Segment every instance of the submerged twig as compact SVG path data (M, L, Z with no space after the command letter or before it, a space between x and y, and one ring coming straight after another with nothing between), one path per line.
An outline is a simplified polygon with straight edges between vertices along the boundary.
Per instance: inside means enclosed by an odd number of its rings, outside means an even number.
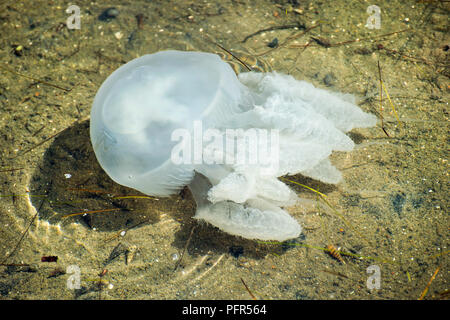
M356 259L369 260L378 261L382 263L394 264L395 265L400 265L400 263L395 261L385 259L371 256L366 256L339 250L338 252L342 255L352 257ZM327 248L301 243L284 243L283 244L288 245L293 246L298 246L313 249L321 250L325 252L329 252L331 251ZM273 241L256 241L259 243L269 245L278 245L282 244L282 243L281 242Z
M305 29L299 34L295 34L291 36L290 36L283 42L278 46L274 48L272 48L268 50L263 52L256 55L257 57L265 55L273 51L274 50L281 48L285 46L290 42L295 39L300 37L304 35L311 30L319 26L321 24L319 23L317 24L312 26ZM303 48L305 48L309 46L309 42L307 45L302 45Z
M335 47L348 44L359 42L368 41L393 35L401 33L412 30L410 29L405 29L403 30L397 31L389 33L374 37L360 38L334 43L329 42L327 39L316 37L311 37L311 39L315 41L317 44L326 48ZM294 44L294 45L289 46L289 48L297 48L305 46L303 45L298 45Z
M175 271L178 267L182 260L192 237L194 231L196 227L197 226L193 226L191 230L190 234L188 238L181 254L180 258L177 262L175 266L173 271Z
M106 242L107 242L119 237L120 236L124 236L128 231L137 227L141 225L150 221L152 219L150 218L137 223L122 230L121 230L116 234L104 240Z
M19 153L15 156L11 158L11 160L15 159L20 156L22 156L27 153L40 146L46 142L54 138L60 134L61 133L68 129L69 128L66 128L49 137L27 149L26 150Z
M346 275L341 273L328 270L322 269L322 271L333 275L347 279L351 279Z
M43 204L46 199L44 199L41 203L35 214L32 218L29 225L28 226L22 234L16 245L10 254L9 254L2 260L1 264L4 265L9 258L16 252L22 241L28 232L30 228L34 222Z
M249 293L253 300L257 300L257 299L254 295L250 290L242 278L240 278L240 279L247 291Z
M390 137L388 133L386 131L384 127L383 108L382 104L383 98L382 100L383 94L383 89L385 93L393 111L399 125L400 126L402 125L394 105L391 100L387 90L382 80L380 63L378 60L378 70L380 86L380 109L381 125L383 130L388 137Z
M381 81L382 86L390 104L396 118L399 125L400 126L402 126L402 122L400 120L396 110L393 103L392 102L383 81Z
M449 67L449 64L443 64L435 62L430 61L423 58L411 56L398 51L393 49L389 49L385 47L381 44L377 44L376 48L379 50L384 50L392 54L396 54L401 56L402 58L406 58L415 60L417 60L413 62L421 62L428 65L431 65L443 67Z
M116 211L123 210L120 208L112 208L110 209L102 209L98 210L86 211L75 213L69 214L62 216L62 218L66 218L74 216L82 215L86 214L99 213L112 211Z
M225 48L224 47L217 43L215 43L217 46L229 54L234 58L240 62L248 71L252 71L252 69L244 62L236 56L230 51Z
M380 86L380 111L381 127L386 136L389 137L391 136L389 135L384 127L383 107L382 102L383 95L382 84L381 69L379 61L378 62L378 70Z
M148 196L134 195L130 195L126 196L116 196L111 199L144 199L159 200L159 199L152 196Z
M252 37L262 33L265 32L277 30L283 30L295 28L304 29L306 28L305 25L298 23L296 24L284 25L278 26L274 26L262 29L259 30L245 37L242 41L242 43L244 43L249 39Z
M431 284L435 278L440 269L440 266L438 266L428 283L418 300L423 300L423 299L427 293Z
M70 92L72 89L65 88L55 84L45 81L41 79L29 76L4 67L5 66L0 66L0 69L4 70L17 75L43 84L46 85L62 90L67 91L65 92Z
M73 191L88 192L93 193L97 193L110 194L110 192L109 191L99 190L95 190L83 188L68 188L65 190Z

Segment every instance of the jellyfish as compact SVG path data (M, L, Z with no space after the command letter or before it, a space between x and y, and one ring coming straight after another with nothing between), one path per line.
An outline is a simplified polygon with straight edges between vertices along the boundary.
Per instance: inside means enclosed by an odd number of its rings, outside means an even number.
M330 163L329 156L334 151L351 151L355 144L345 133L356 127L370 127L376 125L376 117L361 110L352 95L326 91L282 73L247 72L236 75L228 64L212 53L168 50L146 55L135 59L118 68L102 84L94 99L90 121L90 136L95 154L102 168L115 182L149 195L163 197L175 194L187 185L197 205L194 218L205 221L227 233L249 239L282 241L298 237L302 230L300 224L285 209L298 201L297 195L278 177L299 174L327 183L336 184L342 179L341 173Z

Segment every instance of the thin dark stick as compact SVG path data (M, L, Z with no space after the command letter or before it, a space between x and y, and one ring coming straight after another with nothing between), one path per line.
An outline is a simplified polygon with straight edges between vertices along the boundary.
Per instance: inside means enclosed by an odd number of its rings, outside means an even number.
M33 137L40 133L46 126L44 125L34 133L32 134L32 138Z
M294 28L305 29L305 25L303 25L299 23L295 24L289 25L276 26L270 27L263 29L257 31L245 37L242 41L242 43L244 43L249 39L252 37L262 33L265 32L276 30L282 30Z
M197 227L195 226L193 227L192 228L190 234L183 249L183 251L180 257L180 258L176 264L174 268L174 272L177 269L182 260L192 237L194 230Z
M242 65L244 65L247 70L248 68L248 71L252 71L252 70L249 66L236 56L228 50L226 49L222 46L217 43L215 43L218 47L225 51L229 54L234 58L239 61Z
M334 275L344 278L349 279L349 277L344 274L341 273L328 270L322 269L321 271Z
M252 298L253 300L257 300L257 299L250 290L242 278L240 278L241 281Z
M448 67L449 65L444 63L444 64L429 61L423 58L411 56L400 52L396 50L386 48L381 44L377 44L377 49L380 50L384 50L392 54L396 54L401 56L403 58L407 58L417 60L417 62L421 62L426 64L431 65L443 67Z
M43 144L48 141L59 135L59 134L68 129L69 128L66 128L62 130L46 139L24 151L18 154L12 158L11 159L11 160L23 155L29 152Z
M265 55L273 51L281 48L286 46L289 42L302 36L309 32L311 30L321 25L320 24L320 23L317 24L312 26L304 29L303 32L294 34L295 35L290 36L282 43L278 46L274 48L272 48L268 50L263 52L256 55L257 57ZM307 45L302 45L302 48L305 48L309 46L309 42Z
M127 233L128 231L141 225L150 221L151 219L151 218L142 221L136 224L126 228L117 234L103 241L108 242L118 237L123 232Z
M386 130L385 131L384 124L383 109L382 107L383 87L381 73L381 69L380 64L378 59L378 70L380 86L380 111L381 123L381 127L384 132L387 136L388 137L390 137Z
M9 258L14 254L20 245L22 241L28 232L33 223L37 216L45 200L45 198L41 203L38 210L37 210L30 223L26 229L22 234L15 247L11 252L0 264L3 265L4 265Z
M51 83L43 80L26 75L9 69L2 66L0 66L0 69L4 70L22 77L35 81L42 84L54 87L67 92L69 92L73 89L68 89Z
M327 48L340 46L343 45L358 42L368 41L389 36L408 31L411 31L411 29L406 29L398 31L389 33L374 37L370 37L351 40L344 41L335 43L331 43L327 40L323 38L313 37L310 38L313 40L319 45ZM294 45L296 44L289 46L289 48L293 48L302 47L305 45Z
M330 45L332 46L337 46L351 43L358 42L367 41L385 37L401 33L408 31L411 31L411 29L404 29L402 30L389 33L374 37L370 37L352 40L345 41L333 44Z

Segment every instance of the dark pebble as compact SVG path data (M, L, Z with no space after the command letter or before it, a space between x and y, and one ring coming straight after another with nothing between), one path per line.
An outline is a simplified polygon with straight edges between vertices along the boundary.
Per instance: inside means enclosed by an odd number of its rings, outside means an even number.
M403 207L405 203L405 196L402 194L396 194L395 196L391 198L392 204L395 211L399 216L402 212Z
M324 84L328 86L333 86L336 80L335 76L332 73L328 73L328 75L327 73L323 79Z
M276 48L278 45L278 39L276 38L274 38L267 46L271 48Z
M423 203L424 199L420 197L416 197L418 198L414 198L411 200L413 208L417 209L421 207Z
M103 11L98 18L99 20L104 21L108 21L115 18L119 15L119 10L113 7L112 7Z
M237 258L244 253L244 248L241 246L231 246L229 249L229 253L236 258Z

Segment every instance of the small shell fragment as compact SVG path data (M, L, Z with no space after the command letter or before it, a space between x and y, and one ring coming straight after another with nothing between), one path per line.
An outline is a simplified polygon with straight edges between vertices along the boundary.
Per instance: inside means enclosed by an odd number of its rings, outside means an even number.
M136 252L137 247L134 245L133 245L129 247L125 253L125 261L126 265L130 264L132 261Z

